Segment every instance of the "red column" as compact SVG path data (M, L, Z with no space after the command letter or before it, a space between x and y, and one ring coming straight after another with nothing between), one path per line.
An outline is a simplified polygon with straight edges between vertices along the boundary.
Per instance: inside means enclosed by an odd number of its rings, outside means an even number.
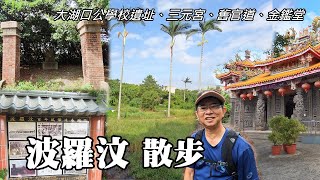
M98 143L98 141L97 137L100 136L105 136L105 128L104 130L105 124L105 116L92 116L90 120L90 136L93 140L93 149L95 153L94 154L94 164L95 168L89 170L88 175L88 180L101 180L102 178L102 171L98 169L96 158L98 157L98 153L96 151L95 145L99 144Z
M4 115L0 115L0 169L8 169L7 154L7 139L6 120L6 116Z

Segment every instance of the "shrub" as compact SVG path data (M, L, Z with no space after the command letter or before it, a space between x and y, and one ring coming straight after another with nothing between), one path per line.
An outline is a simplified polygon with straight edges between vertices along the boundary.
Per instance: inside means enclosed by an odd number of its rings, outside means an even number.
M296 142L298 137L300 133L306 131L306 129L305 127L299 120L295 119L287 119L289 120L285 121L285 124L284 124L282 133L283 139L284 144L290 145L295 143Z
M6 178L7 174L7 169L1 169L0 172L0 180L4 180Z
M136 97L132 99L129 103L130 106L137 107L141 107L142 103L141 99L140 98L136 98Z
M157 92L152 90L151 91L147 91L143 93L142 98L142 108L144 109L155 110L155 106L159 104L160 100L160 98Z
M294 144L297 140L298 137L300 133L306 131L306 129L305 127L299 120L295 119L290 119L286 117L282 116L275 116L270 120L269 125L272 129L272 133L270 136L269 140L270 140L275 143L279 143L281 142L288 145Z
M273 142L274 145L281 145L283 141L282 138L281 134L279 132L273 131L270 135L269 133L268 139L272 142Z

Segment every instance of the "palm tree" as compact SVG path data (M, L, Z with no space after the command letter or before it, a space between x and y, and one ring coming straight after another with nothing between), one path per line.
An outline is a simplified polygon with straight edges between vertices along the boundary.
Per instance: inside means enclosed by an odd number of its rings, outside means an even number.
M218 30L216 31L222 32L222 31L217 25L221 22L214 19L208 20L210 21L205 21L205 18L204 20L199 22L199 28L189 30L186 34L187 34L186 39L187 39L191 36L195 34L196 34L200 33L202 37L201 36L201 40L198 45L199 46L201 46L201 55L199 69L199 92L201 89L201 74L202 70L203 54L204 44L208 42L207 41L205 38L205 34L209 31L214 30Z
M168 109L167 116L170 117L170 112L171 94L171 90L172 72L172 65L173 51L173 47L175 43L175 38L176 36L181 34L185 34L187 29L188 29L192 26L188 23L186 23L179 21L170 21L168 26L161 24L161 30L166 33L171 37L170 50L170 73L169 84L169 88Z
M120 117L121 99L122 86L123 76L124 58L125 46L126 38L128 35L128 31L126 29L127 24L131 22L136 23L142 23L140 24L144 25L146 24L142 21L135 21L121 20L123 21L119 21L111 26L110 29L111 31L114 27L121 26L122 24L123 28L123 32L118 32L118 38L122 37L122 61L121 70L120 85L119 90L118 107L118 111L117 118L119 121Z
M192 83L192 80L191 82L189 77L188 76L185 80L181 80L185 83L184 96L184 101L185 103L185 98L186 84L188 83Z

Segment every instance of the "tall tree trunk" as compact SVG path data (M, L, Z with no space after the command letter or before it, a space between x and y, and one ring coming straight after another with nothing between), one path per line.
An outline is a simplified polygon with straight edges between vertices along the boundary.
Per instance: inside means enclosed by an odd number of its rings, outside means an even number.
M125 38L126 38L124 34L125 34L125 30L124 29L123 37L122 52L122 61L121 72L120 83L119 94L118 109L117 119L119 120L120 119L121 99L122 88L123 74L124 60L125 44Z
M199 67L199 91L201 91L201 80L202 66L203 56L204 42L205 44L204 39L204 35L202 35L201 50L201 55Z
M169 87L169 91L168 106L168 112L167 117L170 117L170 112L171 96L171 89L172 73L172 66L173 50L173 39L172 42L170 49L170 54L171 52L170 57L170 72Z

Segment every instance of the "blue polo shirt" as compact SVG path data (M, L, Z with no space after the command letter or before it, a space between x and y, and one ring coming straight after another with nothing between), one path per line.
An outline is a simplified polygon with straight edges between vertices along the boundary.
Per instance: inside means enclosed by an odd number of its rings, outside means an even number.
M239 136L233 148L232 153L232 158L237 168L238 174L238 180L257 180L259 179L257 171L256 164L253 151L250 145L246 141L243 137ZM217 166L212 166L208 163L199 160L189 167L194 169L194 179L197 180L209 179L222 180L228 180L226 179L232 180L232 176L229 175L226 168L223 166L215 167ZM227 127L226 130L220 142L215 146L210 145L208 141L206 140L205 135L205 131L203 131L202 139L204 151L203 154L205 159L208 159L216 162L220 161L225 162L222 158L222 152L221 154L222 145L226 137L229 130ZM191 137L195 137L195 132ZM211 172L211 178L210 175L210 170Z

